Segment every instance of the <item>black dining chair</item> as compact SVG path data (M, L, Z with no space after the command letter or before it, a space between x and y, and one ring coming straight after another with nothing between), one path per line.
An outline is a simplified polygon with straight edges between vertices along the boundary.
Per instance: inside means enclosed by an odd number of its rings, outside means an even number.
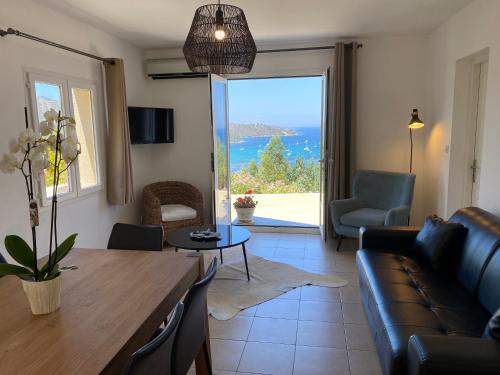
M176 306L170 318L165 327L159 334L146 344L131 355L125 369L124 374L129 375L171 375L171 365L172 349L175 335L182 317L184 306L180 301Z
M134 225L130 224L116 223L113 227L108 243L107 249L132 250L138 250L163 251L163 228L159 225Z
M175 337L174 342L172 356L172 375L186 375L197 355L201 349L208 369L208 373L211 375L212 371L206 333L206 310L207 294L209 285L215 276L217 269L217 258L214 258L207 271L204 277L190 288L183 302L184 306L184 312Z

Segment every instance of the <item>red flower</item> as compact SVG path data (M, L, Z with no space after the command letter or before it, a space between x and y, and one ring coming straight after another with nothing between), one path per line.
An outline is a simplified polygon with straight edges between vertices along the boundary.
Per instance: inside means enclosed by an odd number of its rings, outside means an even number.
M244 193L245 195L249 195L253 194L253 191L251 190L249 190Z

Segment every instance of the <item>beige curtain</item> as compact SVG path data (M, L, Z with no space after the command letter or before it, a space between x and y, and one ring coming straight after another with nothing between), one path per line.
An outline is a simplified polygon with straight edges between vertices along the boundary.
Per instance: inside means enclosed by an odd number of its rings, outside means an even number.
M329 202L350 197L352 178L354 173L355 157L354 141L355 131L356 96L356 83L357 43L355 42L348 46L343 43L336 43L334 52L335 54L333 72L330 76L331 100L329 100L329 118L327 130L327 179L325 195L325 205L327 212L325 223L325 229L328 236L332 237L333 231L329 209Z
M122 59L114 59L114 64L105 63L106 94L107 102L108 126L107 151L107 198L109 203L113 205L124 205L134 201L130 144L128 113L126 94L124 70L124 64Z

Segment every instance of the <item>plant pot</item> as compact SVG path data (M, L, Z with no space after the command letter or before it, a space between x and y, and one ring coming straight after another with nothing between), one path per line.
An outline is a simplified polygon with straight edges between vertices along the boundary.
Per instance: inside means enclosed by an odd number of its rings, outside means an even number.
M25 292L29 302L32 314L37 315L48 314L58 310L60 306L61 284L61 276L57 276L56 278L46 281L42 281L38 282L32 281L21 280Z
M238 222L241 223L252 223L253 221L253 217L255 209L255 207L251 208L235 208L236 212L237 212Z

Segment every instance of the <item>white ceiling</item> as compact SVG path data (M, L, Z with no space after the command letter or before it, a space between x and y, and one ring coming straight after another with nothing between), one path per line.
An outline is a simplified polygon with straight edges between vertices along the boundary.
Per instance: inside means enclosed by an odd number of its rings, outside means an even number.
M396 35L416 35L428 33L470 2L472 0L230 0L229 3L240 7L244 10L252 33L257 43L274 43L312 41L330 41L336 38L361 37ZM196 8L212 1L202 0L34 0L106 31L145 49L177 47L182 46L188 32Z

